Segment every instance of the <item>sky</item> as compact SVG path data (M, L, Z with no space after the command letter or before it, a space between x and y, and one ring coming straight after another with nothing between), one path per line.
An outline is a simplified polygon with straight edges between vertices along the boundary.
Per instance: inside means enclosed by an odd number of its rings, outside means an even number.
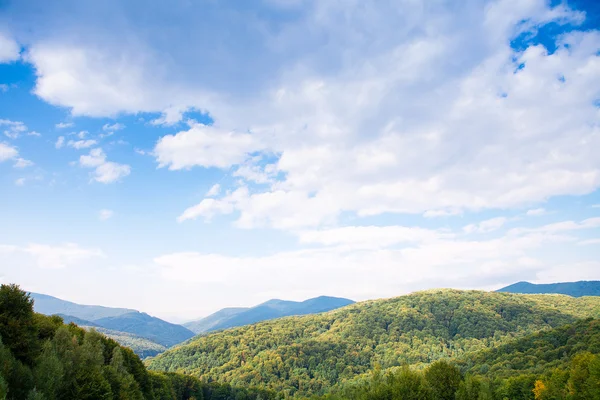
M491 290L522 280L540 283L600 279L600 4L594 1L495 0L491 1L345 0L170 1L0 0L0 281L80 303L133 308L173 321L193 320L227 306L251 306L272 298L299 300L326 294L360 300L396 296L419 290L442 287Z

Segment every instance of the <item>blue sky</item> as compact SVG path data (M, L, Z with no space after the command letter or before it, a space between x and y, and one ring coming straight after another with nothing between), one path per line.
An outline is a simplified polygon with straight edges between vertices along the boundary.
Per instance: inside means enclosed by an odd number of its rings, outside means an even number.
M600 278L600 8L595 1L510 0L424 3L411 1L350 1L266 0L244 3L229 1L118 2L11 0L0 3L0 280L19 283L27 289L79 302L136 308L175 321L199 317L226 306L253 305L273 297L298 300L323 294L363 299L392 296L433 287L495 289L519 280L545 282Z

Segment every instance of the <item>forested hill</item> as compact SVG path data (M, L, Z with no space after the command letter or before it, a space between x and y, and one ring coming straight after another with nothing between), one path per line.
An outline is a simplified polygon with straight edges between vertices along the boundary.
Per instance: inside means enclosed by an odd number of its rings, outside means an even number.
M284 318L220 332L197 338L185 345L166 352L151 360L149 364L151 369L182 372L238 386L258 386L299 397L321 394L333 386L369 371L376 365L385 368L403 365L423 365L442 358L455 357L506 343L514 339L544 329L548 329L575 322L579 318L600 317L600 297L575 298L557 295L521 295L475 291L433 290L390 299L363 302L322 314Z
M280 398L274 393L260 390L237 388L215 383L208 384L189 376L148 371L138 357L129 349L120 346L114 341L93 330L88 332L73 324L65 326L59 316L48 317L33 311L32 299L15 285L0 285L0 399L17 400L204 400L220 399L245 400L271 399Z
M535 284L527 282L519 282L508 286L498 290L498 292L503 292L529 294L562 294L574 297L591 296L600 296L600 281L580 281L576 282L569 282L545 284Z
M184 324L184 326L196 333L208 332L252 324L262 321L293 315L304 315L325 312L349 305L355 302L344 298L321 296L300 302L274 299L250 308L227 308L219 311L203 319Z

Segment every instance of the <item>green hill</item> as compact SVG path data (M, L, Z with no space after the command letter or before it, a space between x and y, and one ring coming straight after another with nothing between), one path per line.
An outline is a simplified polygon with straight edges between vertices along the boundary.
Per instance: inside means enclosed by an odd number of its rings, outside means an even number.
M65 325L60 317L34 313L32 299L16 285L2 285L0 291L0 399L17 400L94 400L98 399L149 400L200 400L225 399L240 400L277 399L276 394L262 390L235 388L215 383L204 383L193 377L175 374L149 372L138 357L129 349L120 346L114 341L93 330L86 331L73 324Z
M600 296L600 281L580 281L576 282L569 282L545 284L534 284L527 282L519 282L508 286L498 290L498 292L503 292L527 294L562 294L574 297L591 296Z
M350 299L322 296L300 302L274 299L250 308L227 308L219 311L203 319L184 324L184 326L196 333L201 333L225 329L252 324L262 321L288 316L313 314L332 310L355 303Z
M149 362L150 369L183 372L206 379L230 383L237 386L257 386L300 397L324 393L329 388L371 370L376 366L387 368L403 365L426 365L436 360L464 355L507 343L512 340L540 330L549 329L574 322L579 318L600 317L600 298L592 297L578 298L555 295L521 295L475 291L435 290L389 299L363 302L322 314L278 319L240 328L232 329L196 338L184 345L161 354Z

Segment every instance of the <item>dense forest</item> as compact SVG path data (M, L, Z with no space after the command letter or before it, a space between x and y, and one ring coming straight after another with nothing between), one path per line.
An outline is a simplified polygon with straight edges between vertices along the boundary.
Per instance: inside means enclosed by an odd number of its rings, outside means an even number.
M198 337L184 345L168 351L149 361L151 370L183 372L206 379L241 386L255 386L273 390L286 396L305 397L321 395L378 367L384 370L407 365L420 369L438 360L453 358L459 360L469 354L503 345L536 332L574 323L580 319L588 317L600 318L600 297L575 298L558 295L521 295L475 291L435 290L389 299L363 302L327 313L309 316L284 318Z
M33 312L33 300L16 285L0 285L0 399L23 400L133 400L268 399L277 398L276 394L265 390L233 388L226 384L204 383L194 377L171 373L149 372L132 350L122 347L115 341L93 330L86 331L73 324L65 325L59 316L50 317Z

